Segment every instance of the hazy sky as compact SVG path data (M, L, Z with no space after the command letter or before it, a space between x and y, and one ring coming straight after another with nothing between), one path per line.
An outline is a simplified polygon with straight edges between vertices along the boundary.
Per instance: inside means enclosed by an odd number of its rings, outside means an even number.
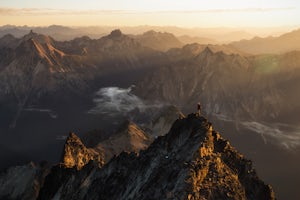
M201 0L0 0L0 25L10 24L21 25L49 25L54 24L78 26L99 25L127 25L131 26L140 25L163 25L191 27L253 27L296 26L300 25L300 0L209 0L205 1Z

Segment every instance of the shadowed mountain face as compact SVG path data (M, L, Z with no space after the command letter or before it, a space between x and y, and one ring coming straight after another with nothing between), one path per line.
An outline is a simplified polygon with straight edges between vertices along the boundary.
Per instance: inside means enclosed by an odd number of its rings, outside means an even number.
M97 151L102 152L105 156L105 162L109 162L112 157L116 155L118 155L123 151L130 152L134 152L138 153L141 150L145 150L149 145L152 141L152 138L147 134L140 128L135 124L129 121L126 121L115 134L106 140L100 142L94 147Z
M252 166L251 161L247 160L232 147L229 142L223 139L220 134L214 131L210 123L205 119L192 114L187 117L176 121L170 131L166 136L158 138L147 150L141 152L138 156L130 152L130 154L123 152L101 168L97 168L91 164L87 165L79 171L72 169L66 169L60 166L53 167L50 173L45 180L45 184L40 192L38 199L52 199L54 198L65 199L172 199L176 198L181 199L259 199L265 200L270 199L275 199L274 193L270 185L265 185L258 177Z
M226 136L232 139L237 147L253 159L269 180L275 181L281 198L297 199L298 195L295 188L290 190L292 186L287 187L281 184L284 177L274 175L284 173L290 167L273 167L276 172L273 176L267 172L275 164L279 157L286 162L291 162L293 166L300 166L297 157L300 148L299 127L299 102L298 87L300 78L299 61L296 57L297 51L279 56L264 56L246 57L238 55L227 55L220 52L214 53L208 48L198 54L186 53L181 57L175 57L179 59L169 66L161 67L158 72L149 75L136 86L134 93L145 99L151 99L155 101L171 102L184 110L195 110L194 106L199 100L203 107L203 112L212 119L218 129L227 130L232 134ZM272 166L266 163L265 159L272 160ZM292 180L299 183L299 175ZM293 59L289 62L290 58L289 54L294 54ZM235 134L243 130L246 134Z
M46 163L42 163L38 165L32 162L28 163L30 164L12 167L3 172L0 173L0 199L13 199L32 200L37 198L40 190L44 182L45 178L49 174L50 166Z
M59 90L68 87L76 93L89 88L86 82L93 80L96 76L123 71L137 69L141 67L145 69L147 65L145 58L154 57L158 58L159 54L149 49L143 47L132 39L124 35L119 31L115 30L109 35L98 40L92 40L86 37L78 38L68 42L58 42L49 37L31 32L20 39L11 38L12 42L17 44L16 48L3 47L1 61L1 88L0 93L4 95L14 95L17 99L19 104L24 104L29 96L40 96L40 93L46 93ZM6 40L5 38L10 36L6 36L1 40Z
M290 95L294 93L293 98L300 99L296 94L300 73L300 60L296 59L299 52L290 53L279 56L268 56L246 57L235 54L228 55L222 52L218 52L214 53L209 47L198 53L195 51L184 51L185 46L179 54L183 57L176 57L171 65L159 68L158 70L149 75L136 86L134 93L146 99L150 99L170 102L178 106L183 109L187 109L186 104L194 106L194 102L201 101L207 114L216 116L221 115L232 120L258 120L272 122L279 122L287 119L291 123L296 123L297 118L292 109L298 110L299 104L292 100ZM289 62L292 53L293 61ZM170 51L170 56L173 56L174 52ZM285 102L293 102L292 104Z

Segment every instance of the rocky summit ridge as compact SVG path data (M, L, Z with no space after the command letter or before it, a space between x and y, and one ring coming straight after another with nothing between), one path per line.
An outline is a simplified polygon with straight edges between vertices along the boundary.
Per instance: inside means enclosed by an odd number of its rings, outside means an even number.
M146 150L140 151L139 155L133 153L123 152L118 156L111 159L108 163L103 166L96 166L91 162L85 165L78 171L75 165L72 169L61 165L54 166L49 174L46 178L43 187L40 192L38 199L128 199L138 199L142 200L157 199L182 199L186 200L223 199L247 199L264 200L275 199L274 191L270 185L266 185L257 175L256 171L252 168L252 162L239 153L230 144L227 140L223 139L219 133L214 130L211 123L203 117L193 114L191 114L186 117L176 120L167 135L158 137Z

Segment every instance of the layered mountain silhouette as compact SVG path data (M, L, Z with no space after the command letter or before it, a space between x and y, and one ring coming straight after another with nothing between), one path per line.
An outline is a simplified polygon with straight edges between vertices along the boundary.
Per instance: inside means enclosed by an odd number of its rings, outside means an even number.
M182 43L187 44L191 44L195 43L208 45L209 44L218 44L219 42L215 40L209 38L203 37L194 37L187 35L181 35L183 36L179 36L178 38Z
M212 45L190 44L175 48L166 40L156 47L147 46L133 36L124 34L119 30L115 30L98 40L85 36L62 42L45 35L30 32L19 39L9 34L0 39L0 114L1 150L6 151L1 168L34 160L48 159L52 162L57 163L67 134L70 130L77 133L86 147L79 152L90 152L89 157L73 157L75 165L69 165L79 169L85 169L84 165L98 156L89 151L99 145L97 153L108 163L113 154L120 154L121 149L113 149L105 155L101 150L113 143L126 145L115 137L119 130L115 128L127 118L142 128L135 130L142 136L135 140L143 143L137 148L130 141L128 151L144 149L152 140L168 131L172 121L183 116L179 110L191 112L198 101L203 105L203 111L213 122L242 152L255 161L264 178L273 185L281 198L297 199L297 192L293 187L299 184L297 173L299 163L296 155L300 144L298 135L300 104L298 92L300 73L299 52L294 50L283 54L252 55L244 49L231 45ZM102 114L88 112L101 101L100 88L114 87L126 90L130 87L129 96L141 103L128 113L118 113L118 105L114 105L117 111ZM165 33L149 32L151 41L154 37L163 38ZM291 165L295 167L295 175L286 177L284 172L289 171ZM130 132L125 128L120 137L130 138ZM284 166L275 164L278 159L291 164ZM292 186L286 188L283 182L287 179L293 182ZM271 171L265 161L267 157L274 166ZM96 130L84 136L92 127ZM249 142L241 142L245 136ZM172 35L166 34L166 36L174 39ZM258 148L253 150L253 143ZM236 133L242 131L245 135Z
M57 42L50 37L31 32L20 39L16 39L10 35L5 36L1 39L0 46L4 46L1 51L1 93L11 94L9 93L27 93L31 90L55 90L62 85L74 86L78 89L86 87L85 81L93 78L95 73L100 74L138 68L138 67L147 65L144 61L145 57L156 56L155 52L143 47L138 43L132 39L122 34L119 30L115 30L109 35L98 40L93 40L87 37L77 38L71 41L65 42ZM27 86L27 88L17 88L17 84ZM7 47L7 38L9 38L9 44ZM12 82L15 78L18 82ZM11 82L8 86L7 80Z
M254 54L277 54L289 52L289 51L300 50L299 40L300 36L300 30L296 30L282 35L278 37L270 37L264 38L256 37L250 40L242 40L237 42L233 42L229 45L235 46L234 47L246 52Z
M147 26L143 26L129 27L123 26L122 29L125 33L137 35L142 34L150 30L153 30L157 32L165 32L172 33L177 36L190 35L193 39L193 41L196 37L198 42L205 42L201 44L208 44L207 41L214 41L223 42L234 41L244 39L250 39L254 35L245 31L241 31L234 28L185 28L177 27ZM16 37L21 37L27 34L29 30L33 30L40 34L44 34L49 35L59 41L71 40L76 37L80 37L86 35L94 39L101 37L108 34L112 30L120 28L116 26L114 27L104 26L82 27L70 27L58 25L51 25L47 27L27 26L23 26L5 25L0 27L0 37L10 33Z
M239 54L226 54L221 51L215 52L208 47L202 50L201 46L195 45L189 45L177 50L168 51L170 57L175 57L172 64L160 68L156 71L149 75L136 86L135 93L144 98L169 102L183 108L182 102L197 102L197 99L201 99L207 113L214 114L223 113L221 114L236 119L257 119L268 120L281 119L292 108L287 103L286 95L292 91L296 92L294 85L296 80L299 75L299 68L300 64L297 58L297 52L275 56L268 56L246 57ZM289 54L294 58L294 62L289 62L290 58ZM284 80L286 87L282 88L282 84L281 80ZM300 107L293 104L293 109ZM146 91L154 91L151 94ZM263 96L259 95L263 92ZM284 77L289 74L287 78Z

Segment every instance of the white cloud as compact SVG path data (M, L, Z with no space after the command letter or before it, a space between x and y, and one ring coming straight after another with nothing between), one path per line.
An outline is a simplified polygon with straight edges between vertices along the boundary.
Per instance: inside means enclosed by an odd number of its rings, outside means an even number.
M133 86L126 89L117 87L111 87L101 88L97 93L96 91L96 96L94 99L95 107L88 111L88 113L93 114L104 114L111 115L120 114L125 115L130 112L137 109L140 112L144 112L148 109L156 108L160 108L163 104L150 104L146 103L140 99L140 98L133 94L131 92Z
M262 135L261 136L265 143L271 143L276 144L287 149L292 150L296 148L300 147L300 127L279 123L267 123L252 121L242 121L237 123L241 125L245 128L252 131L257 134ZM215 116L220 120L227 122L231 122L236 123L236 121L225 115L213 114Z
M260 134L263 138L265 142L272 141L288 149L292 149L296 148L300 146L300 133L299 128L286 125L271 124L269 125L253 121L254 122L242 122L241 124L246 128ZM287 128L290 129L294 129L292 130L287 130Z

